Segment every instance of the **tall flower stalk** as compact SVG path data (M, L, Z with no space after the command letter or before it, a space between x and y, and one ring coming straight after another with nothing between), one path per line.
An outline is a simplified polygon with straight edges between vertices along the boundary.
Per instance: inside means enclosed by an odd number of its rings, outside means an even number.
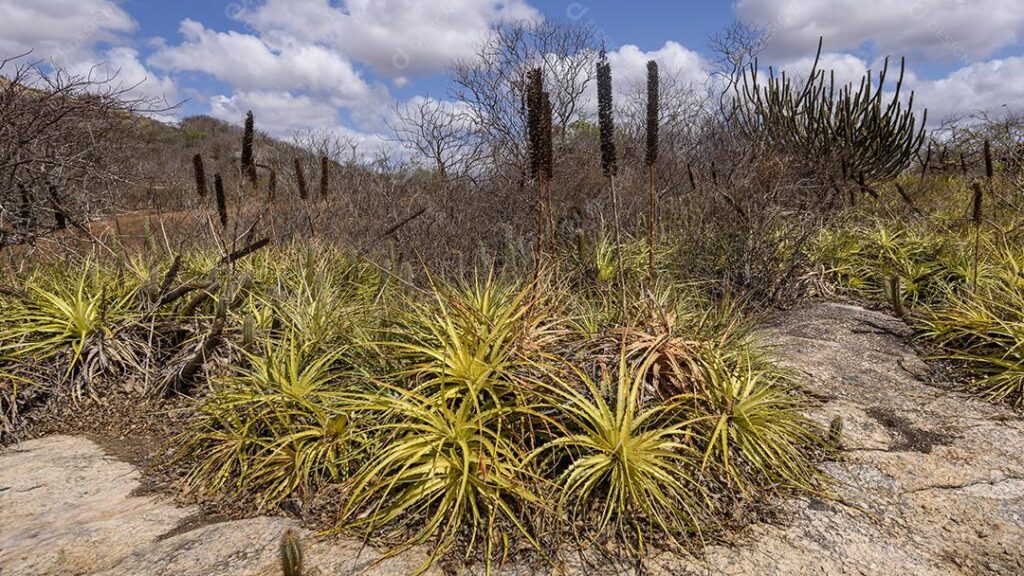
M657 218L656 165L658 159L659 105L659 73L657 61L652 60L647 63L647 98L646 121L646 151L645 160L648 170L649 203L648 226L648 277L649 285L653 290L654 278L654 255Z
M246 116L244 128L240 163L242 171L254 189L257 183L257 173L253 148L254 138L254 119L253 114L250 110Z
M546 223L545 196L545 120L545 100L550 101L543 89L543 73L541 68L534 68L528 72L526 101L527 107L527 142L530 177L535 180L537 188L537 225L534 252L535 275L539 274L544 243Z
M602 48L596 67L598 98L598 109L601 155L603 175L608 179L613 209L613 221L617 258L617 274L621 292L621 309L623 323L626 318L626 293L622 255L621 228L620 224L619 205L615 184L615 177L617 173L617 158L614 137L614 126L611 70L606 51Z

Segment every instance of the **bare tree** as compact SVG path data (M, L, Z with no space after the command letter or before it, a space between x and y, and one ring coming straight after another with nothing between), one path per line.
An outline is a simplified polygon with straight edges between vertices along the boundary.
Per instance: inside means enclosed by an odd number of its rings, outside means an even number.
M406 149L431 163L437 178L442 185L470 177L481 159L482 144L469 114L460 109L460 105L428 98L417 98L406 103L394 106L397 122L388 124L399 143Z
M142 115L169 111L174 108L161 99L139 96L137 86L118 83L116 73L103 74L94 69L83 75L74 74L54 63L26 60L27 54L0 61L0 135L0 247L34 242L36 238L67 227L83 228L82 223L111 209L116 203L114 188L129 183L133 177L128 135L141 125L153 121Z
M733 98L741 96L740 91L743 76L766 45L770 38L767 30L739 22L735 22L723 30L709 36L708 46L715 56L713 61L715 65L712 75L718 82L717 96L720 113L728 119L733 115L732 104Z
M541 67L544 74L545 90L550 93L553 121L561 138L565 139L567 126L578 116L587 87L592 80L598 50L598 34L593 26L554 21L515 23L496 28L478 48L474 56L456 63L451 69L452 97L466 106L466 112L488 147L492 160L497 167L511 167L518 179L525 173L526 143L525 110L526 76L529 69Z

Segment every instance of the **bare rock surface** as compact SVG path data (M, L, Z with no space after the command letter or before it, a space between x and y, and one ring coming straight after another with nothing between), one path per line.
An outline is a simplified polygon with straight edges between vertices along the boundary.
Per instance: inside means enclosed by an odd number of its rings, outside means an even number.
M834 478L834 498L798 498L785 503L785 522L749 526L727 544L714 544L698 559L661 553L643 562L646 573L771 576L819 575L1024 575L1024 422L1017 413L929 383L930 368L904 343L908 328L889 316L841 304L814 304L776 315L765 330L787 365L800 375L804 388L821 402L809 414L826 425L836 416L842 417L844 461L825 464L825 471ZM278 538L296 521L271 517L215 523L197 522L199 510L178 507L162 496L132 494L140 486L138 470L106 455L96 444L79 437L55 436L29 441L0 452L0 576L96 574L105 576L276 575ZM413 574L426 556L417 550L375 564L380 553L347 539L320 540L304 532L310 574ZM557 573L599 574L636 572L638 567L580 562L569 554ZM532 575L538 567L506 566L497 572Z
M426 558L426 554L412 552L376 563L380 553L352 539L319 539L298 528L295 520L277 516L211 523L194 507L178 507L164 496L132 495L140 485L140 474L133 466L107 456L98 445L82 437L50 436L11 447L0 453L0 576L61 576L82 575L125 576L280 576L278 549L281 536L290 528L297 528L304 545L308 576L363 574L383 576L413 574Z

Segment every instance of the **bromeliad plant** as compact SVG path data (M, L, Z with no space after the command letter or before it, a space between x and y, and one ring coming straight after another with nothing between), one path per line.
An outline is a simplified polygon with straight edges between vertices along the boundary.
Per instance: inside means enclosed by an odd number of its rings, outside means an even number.
M412 545L434 542L433 551L420 569L452 549L461 537L467 537L466 555L481 547L489 567L497 551L507 555L510 536L517 535L541 550L526 520L540 501L533 488L538 483L525 464L526 454L514 432L517 420L532 415L530 405L492 402L483 391L478 398L471 389L460 389L462 396L447 395L432 389L410 390L381 383L381 393L363 395L356 404L357 410L376 423L365 431L374 438L363 467L355 474L342 515L344 528L364 531L368 536L383 529L385 537L403 542L391 550L392 555Z
M951 351L945 356L966 366L974 377L970 386L983 396L996 401L1007 402L1017 407L1024 406L1024 289L1015 283L991 285L972 295L950 294L945 303L925 310L918 321L922 337L936 343Z
M585 531L590 539L602 535L609 529L641 552L660 535L673 542L698 533L707 522L712 504L700 474L699 453L692 437L696 419L688 397L680 396L660 403L644 403L642 397L646 376L655 357L649 356L636 365L631 365L622 354L615 375L604 374L598 382L583 370L570 366L563 374L549 373L546 381L537 383L545 405L543 410L556 430L551 440L531 454L540 470L555 479L559 517L578 519L571 526L589 526Z
M698 427L701 443L704 447L701 466L721 473L727 486L738 488L744 495L757 487L780 486L787 488L812 488L817 472L808 457L808 447L821 446L821 440L814 424L801 414L802 405L790 390L783 373L751 356L750 352L742 351L737 355L713 355L706 361L705 370L697 397L698 412L703 415Z
M64 386L76 400L93 391L91 386L99 378L132 368L138 373L142 371L138 364L140 351L131 339L120 337L133 326L130 312L137 287L123 278L108 277L89 261L68 273L49 277L39 274L29 283L20 298L12 299L5 311L7 327L0 339L0 356L9 364L53 365L56 376L47 383L45 373L37 373L34 379L37 386Z
M211 391L200 407L197 422L179 437L178 459L187 458L193 463L186 482L205 491L246 490L258 492L262 503L273 503L288 497L298 490L308 490L326 481L339 481L346 478L350 449L349 423L352 417L352 401L336 367L341 351L319 352L315 344L305 341L300 333L290 333L279 341L267 341L262 351L244 354L245 363L227 376L213 383Z
M956 225L958 218L946 216L947 223L940 220L903 222L878 217L870 226L859 225L824 229L811 249L811 258L825 267L827 277L858 296L887 301L915 328L919 339L941 349L937 357L953 361L964 367L973 378L970 388L986 398L1024 406L1024 370L1021 351L1024 346L1024 319L1020 312L1024 299L1024 276L1021 272L1024 255L1020 248L1019 215L995 215L992 225L983 230L980 224L980 196L975 187L968 226Z
M444 398L465 397L499 403L509 394L517 391L517 371L530 365L527 355L541 354L558 336L557 324L544 313L547 309L530 285L518 285L496 278L490 273L462 285L434 283L433 302L413 305L404 322L396 328L393 339L382 344L402 354L408 366L401 374L415 389L429 393L439 392Z

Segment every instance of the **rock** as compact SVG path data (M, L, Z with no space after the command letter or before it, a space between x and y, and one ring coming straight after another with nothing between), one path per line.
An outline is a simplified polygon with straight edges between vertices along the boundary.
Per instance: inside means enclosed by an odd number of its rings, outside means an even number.
M808 414L826 426L837 416L842 419L843 461L826 464L825 471L834 478L836 499L798 498L783 504L788 519L782 525L754 524L726 543L709 546L699 558L663 553L644 560L644 572L669 575L712 574L763 576L911 574L917 576L1024 575L1024 424L1014 412L923 381L930 370L904 342L908 330L900 320L849 305L815 304L775 315L764 331L786 364L802 377L802 386L822 403ZM140 477L132 466L107 457L99 447L83 438L54 436L23 443L0 453L0 576L90 574L109 576L279 575L277 547L283 531L296 526L291 519L268 517L197 525L198 509L177 507L160 496L132 496ZM376 563L380 553L349 539L321 540L301 530L310 574L413 574L427 555L419 549ZM584 564L577 553L565 553L556 573L593 575L637 573L636 566L611 565L603 558ZM495 571L504 574L535 574L542 567L510 564ZM475 565L468 572L484 572Z
M297 527L293 519L266 517L208 524L193 522L201 515L196 507L181 508L160 496L133 496L140 483L139 472L130 465L108 457L95 443L80 437L52 436L23 443L0 452L0 576L45 576L92 574L106 576L251 576L280 575L278 549L280 538L287 529ZM411 575L427 557L422 551L409 552L373 565L381 553L350 539L321 540L299 529L304 544L307 567L324 575L342 574Z

